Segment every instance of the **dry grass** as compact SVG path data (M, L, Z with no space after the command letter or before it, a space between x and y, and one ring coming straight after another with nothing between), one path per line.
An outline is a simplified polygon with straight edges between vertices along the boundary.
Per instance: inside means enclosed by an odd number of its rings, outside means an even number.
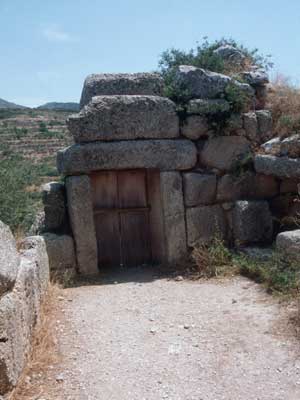
M61 289L57 284L50 284L48 292L42 306L41 313L41 317L39 322L35 329L32 344L32 351L26 367L22 375L18 385L9 396L8 400L27 400L38 399L42 395L41 391L40 382L43 381L44 374L50 365L54 365L60 361L60 355L55 349L56 347L55 328L56 321L59 314L59 310L57 302Z
M272 111L274 136L286 137L295 134L300 133L300 90L294 86L289 82L289 79L279 75L274 81L270 87L268 95L268 108Z

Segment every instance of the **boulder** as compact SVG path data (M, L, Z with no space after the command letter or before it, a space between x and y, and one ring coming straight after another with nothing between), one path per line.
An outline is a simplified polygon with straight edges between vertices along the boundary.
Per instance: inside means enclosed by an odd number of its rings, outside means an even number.
M271 241L273 233L273 225L272 216L270 212L268 202L266 201L237 201L233 210L233 232L235 243L239 245L255 243L263 243Z
M276 248L287 256L289 259L294 260L299 262L300 260L300 229L299 229L291 231L283 232L282 232L277 235L276 242Z
M281 155L290 157L292 158L296 158L300 157L300 135L296 134L286 138L282 140L280 148L281 150Z
M175 138L179 136L179 119L177 115L175 103L166 98L155 96L136 96L120 95L118 96L99 96L95 97L77 114L70 116L67 122L68 127L76 143L87 142L138 139L143 139L147 138L158 139Z
M229 102L223 99L210 100L204 99L193 99L195 100L190 100L187 105L187 114L194 115L192 114L201 115L209 115L213 114L224 113L230 111L230 106Z
M191 172L183 174L184 190L184 198L186 207L191 207L201 205L205 205L214 203L216 196L216 185L217 181L216 179L216 175L210 174L204 174Z
M275 155L276 156L280 156L281 152L281 139L278 137L276 137L262 144L261 147L265 154Z
M209 127L207 119L203 116L197 115L192 115L187 117L183 124L181 128L181 134L187 138L191 140L196 140L202 137L206 137L209 133Z
M259 70L247 71L246 71L241 74L243 78L249 85L254 86L261 86L266 84L270 82L269 81L268 75L265 70L261 70L257 69Z
M68 235L58 235L51 233L47 233L43 235L45 241L49 262L49 266L51 271L63 271L70 268L76 269L76 258L75 253L74 242L72 237Z
M243 126L245 130L246 133L246 137L252 142L257 142L258 140L258 128L257 117L255 112L249 112L243 114Z
M291 178L300 179L300 159L294 159L286 157L279 157L268 155L257 154L254 159L254 163L256 171L263 174L268 175L272 175L276 177L285 178Z
M240 63L245 59L245 55L242 52L232 45L227 44L219 47L213 51L213 55L214 54L220 57L224 60L230 63Z
M221 206L217 205L213 205L211 206L202 206L190 208L186 209L186 217L188 245L191 247L195 246L198 243L208 243L216 237L219 237L226 240L227 230L227 226L226 219L224 211Z
M81 108L90 102L93 96L112 95L158 95L158 96L162 95L163 89L163 80L159 74L153 73L133 73L131 74L93 74L88 76L85 80L81 97L80 104Z
M175 84L182 88L186 90L190 98L196 98L211 99L219 97L224 93L226 88L228 84L232 82L232 79L228 76L199 68L192 66L184 65L178 66L175 76Z
M268 110L257 110L256 113L258 125L258 133L260 141L263 142L269 140L272 136L272 124L273 126L272 116L271 112Z
M216 168L223 171L228 171L232 169L249 161L249 159L252 155L250 145L247 139L243 137L239 136L217 136L208 139L200 155L200 160L202 165L212 168Z
M81 175L83 176L72 176L66 178L66 187L68 203L68 210L73 234L76 245L76 249L77 261L79 272L88 275L93 275L98 273L98 260L96 234L94 222L92 190L89 176Z
M58 152L57 159L57 166L60 173L67 175L81 173L88 173L99 170L116 170L142 168L165 170L183 170L193 168L197 161L197 150L195 145L189 140L149 140L141 141L126 141L102 143L76 144Z
M66 216L65 193L65 187L63 183L55 182L50 182L42 186L42 197L44 208L44 212L43 231L58 231L62 229L66 221Z
M17 276L20 260L19 255L16 248L16 243L14 238L10 230L11 229L0 220L0 297L6 292L12 289L15 283Z

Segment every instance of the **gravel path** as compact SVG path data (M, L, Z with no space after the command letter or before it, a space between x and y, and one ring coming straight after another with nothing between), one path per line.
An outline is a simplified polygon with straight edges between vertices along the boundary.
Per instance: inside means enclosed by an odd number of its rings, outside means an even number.
M182 280L154 279L152 272L131 271L125 275L117 275L100 285L81 286L64 290L61 302L65 318L59 322L59 344L63 357L63 362L48 381L49 394L45 393L38 399L91 400L156 400L162 399L183 400L300 400L300 360L298 343L292 334L288 334L287 321L283 309L257 285L246 279L238 277L229 280L200 282ZM56 394L50 395L51 387Z

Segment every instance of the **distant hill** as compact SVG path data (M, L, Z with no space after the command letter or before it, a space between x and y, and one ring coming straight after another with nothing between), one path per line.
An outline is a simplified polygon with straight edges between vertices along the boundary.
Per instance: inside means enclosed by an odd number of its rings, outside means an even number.
M27 107L23 106L10 102L9 102L5 100L0 98L0 109L27 109Z
M79 103L71 102L51 102L47 103L36 108L46 110L55 110L72 111L76 112L79 111Z

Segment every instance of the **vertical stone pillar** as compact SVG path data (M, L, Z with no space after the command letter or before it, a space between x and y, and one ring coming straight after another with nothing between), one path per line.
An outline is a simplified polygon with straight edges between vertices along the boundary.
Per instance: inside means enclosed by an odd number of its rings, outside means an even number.
M76 253L79 272L86 275L98 273L98 266L97 247L96 234L94 222L92 198L92 190L89 176L83 175L81 176L71 176L66 178L66 189L67 193L68 209L72 230L76 245Z
M160 177L161 194L164 230L165 260L168 264L175 264L181 260L187 253L186 232L185 216L183 196L182 179L180 172L161 172Z

